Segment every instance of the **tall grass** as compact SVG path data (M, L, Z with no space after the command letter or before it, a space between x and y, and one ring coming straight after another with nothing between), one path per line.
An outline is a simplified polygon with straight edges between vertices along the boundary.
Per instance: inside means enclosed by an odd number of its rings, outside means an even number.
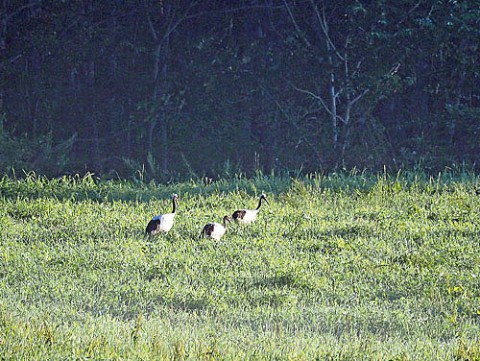
M397 360L480 360L480 330L479 179L475 174L446 172L431 178L422 173L372 174L351 172L298 178L263 176L215 181L200 179L170 185L140 184L124 181L104 181L88 176L49 180L32 174L21 180L4 177L0 182L0 354L3 359L152 359L250 359L339 360L362 359ZM198 238L203 225L241 207L255 208L260 192L268 192L270 205L262 209L257 222L250 227L232 225L221 242ZM169 195L175 191L181 198L175 228L167 235L146 239L142 233L150 216L170 210Z

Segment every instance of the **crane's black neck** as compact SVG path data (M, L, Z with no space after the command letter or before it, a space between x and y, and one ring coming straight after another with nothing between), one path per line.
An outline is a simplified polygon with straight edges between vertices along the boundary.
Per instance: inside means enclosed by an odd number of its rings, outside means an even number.
M223 219L223 225L226 230L227 227L227 222L229 222L229 219L226 215Z
M258 205L256 209L257 210L259 210L260 209L262 205L262 201L264 200L264 197L260 197Z
M176 211L176 198L174 197L172 198L173 208L172 213L175 213Z

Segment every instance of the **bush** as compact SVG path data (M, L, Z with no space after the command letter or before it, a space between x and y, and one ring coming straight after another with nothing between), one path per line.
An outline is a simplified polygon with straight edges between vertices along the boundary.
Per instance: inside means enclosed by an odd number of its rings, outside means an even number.
M38 173L48 176L56 176L65 172L69 164L69 160L68 156L76 137L75 135L63 142L54 145L51 133L46 134L32 140L28 138L24 135L16 137L10 134L4 127L4 123L5 119L0 119L0 171L3 175L11 173L13 169L23 169L34 170Z

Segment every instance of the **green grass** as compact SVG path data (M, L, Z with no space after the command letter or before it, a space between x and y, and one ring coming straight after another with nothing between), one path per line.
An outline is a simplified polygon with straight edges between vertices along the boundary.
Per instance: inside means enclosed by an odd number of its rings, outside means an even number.
M144 184L122 181L98 181L92 176L47 180L30 174L24 181L4 177L0 182L0 360L127 360L214 360L313 360L480 360L480 178L472 174L441 174L433 178L420 173L403 173L392 176L359 174L318 175L297 179L261 175L249 181L240 177L214 182L200 180L168 185ZM269 194L270 205L263 208L257 222L249 227L232 225L221 242L198 238L204 223L217 220L241 206L254 207L262 190ZM180 197L178 217L169 235L146 239L142 233L152 215L171 210L169 195L175 191Z

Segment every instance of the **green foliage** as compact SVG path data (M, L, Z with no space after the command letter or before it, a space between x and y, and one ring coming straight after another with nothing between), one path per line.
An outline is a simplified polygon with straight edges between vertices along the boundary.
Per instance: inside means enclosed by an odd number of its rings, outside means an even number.
M25 4L13 1L7 2L2 10L3 27L0 33L0 115L10 120L0 131L0 173L5 174L12 168L34 170L49 177L88 171L103 175L170 181L179 175L216 177L243 172L252 177L257 170L278 172L303 168L306 172L327 171L356 167L379 171L385 163L400 168L413 166L419 162L434 163L437 170L455 163L475 163L475 122L479 99L480 9L478 2L440 0L432 3L407 0L398 3L347 1L324 2L287 0L262 4L186 0L167 4L161 1L145 0L140 8L135 1L101 2L50 1ZM331 117L333 102L339 118L336 126ZM327 23L321 25L322 13Z
M11 135L4 127L4 122L0 120L0 174L10 174L15 169L35 169L38 173L51 175L63 172L69 163L68 155L76 137L74 136L54 146L51 134L47 134L34 139L29 139L25 136L16 137Z
M50 180L30 174L23 180L3 177L0 184L0 344L3 359L142 359L146 360L243 359L347 360L352 359L409 360L478 360L479 308L480 297L478 280L480 260L478 252L480 212L478 197L480 179L472 173L444 172L435 177L416 172L372 174L354 172L296 178L259 176L250 180L239 176L229 181L193 181L169 185L100 180L91 175ZM255 208L261 191L268 192L270 205L261 209L258 221L249 227L232 224L221 242L198 238L202 225L240 207ZM181 196L176 223L169 235L146 239L142 233L150 217L170 208L169 194L175 192Z

